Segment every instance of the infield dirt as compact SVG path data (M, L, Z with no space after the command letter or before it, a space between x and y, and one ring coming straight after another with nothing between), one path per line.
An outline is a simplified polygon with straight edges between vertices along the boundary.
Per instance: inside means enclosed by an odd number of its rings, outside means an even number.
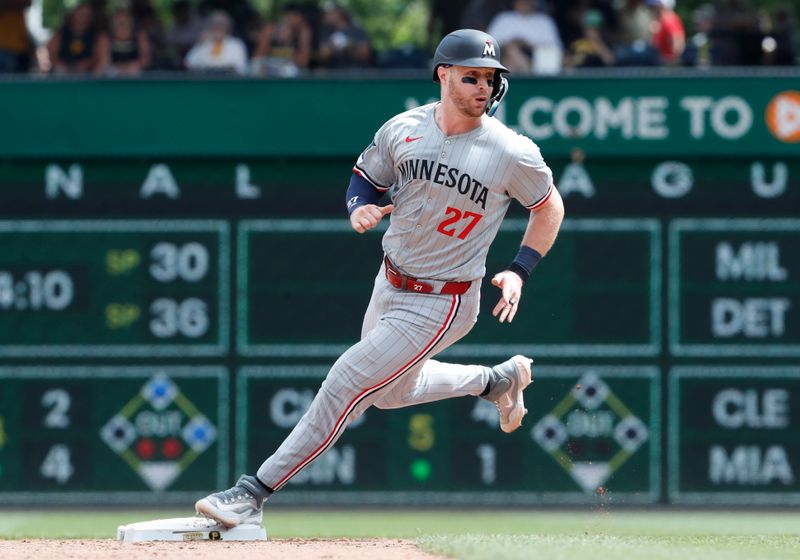
M111 558L125 560L163 559L176 560L195 560L200 557L207 557L210 553L215 560L256 560L289 558L300 560L324 559L329 560L435 560L443 558L420 551L411 541L396 539L343 539L339 540L285 539L263 542L164 542L128 543L111 540L57 540L24 539L24 540L0 541L0 557L4 560L40 560L44 558L95 560Z

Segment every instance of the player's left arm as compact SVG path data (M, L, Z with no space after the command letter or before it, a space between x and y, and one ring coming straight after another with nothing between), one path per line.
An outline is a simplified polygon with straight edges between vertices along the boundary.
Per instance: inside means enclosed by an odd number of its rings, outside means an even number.
M522 286L527 280L533 269L553 245L564 216L564 206L563 201L554 184L552 172L545 162L538 147L530 139L521 136L517 138L518 153L514 164L508 168L508 173L504 179L509 196L516 199L532 212L519 251L508 269L495 275L491 283L499 288L502 294L500 300L493 310L493 314L501 322L511 322L516 314L521 296Z
M501 298L493 311L493 316L498 317L500 322L506 321L511 322L516 314L521 296L523 286L534 268L553 246L564 216L564 203L554 184L545 203L531 211L529 219L519 252L508 269L496 274L491 283L502 290Z

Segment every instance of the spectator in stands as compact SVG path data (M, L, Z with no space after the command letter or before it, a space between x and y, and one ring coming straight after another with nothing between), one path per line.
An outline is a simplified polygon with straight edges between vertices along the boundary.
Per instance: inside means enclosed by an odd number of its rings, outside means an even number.
M80 3L71 11L66 14L64 25L54 33L48 44L48 49L53 72L57 74L87 74L93 72L97 68L99 59L99 51L98 47L99 35L93 26L93 17L92 8L86 3Z
M249 37L253 24L260 24L260 16L257 10L254 9L249 0L202 0L199 7L201 15L207 16L216 11L224 11L232 18L232 29L231 34L243 40L248 48L248 53L250 53L255 45L255 39L249 44Z
M765 64L785 66L797 64L798 40L798 30L794 12L791 5L786 3L775 6L770 14L769 35L764 40Z
M461 28L462 13L465 8L464 0L431 0L428 23L428 34L434 42L438 41L437 37L442 37L457 29ZM434 49L436 45L431 45Z
M589 0L589 8L596 10L602 15L602 27L600 28L603 39L607 45L611 45L619 35L620 29L620 23L618 13L613 0Z
M280 19L276 22L268 22L262 28L254 54L254 72L261 75L274 75L286 77L295 76L309 69L312 49L312 29L305 18L301 7L296 4L287 4Z
M171 62L165 39L165 31L163 23L150 0L133 0L130 4L130 10L133 15L137 29L144 31L147 37L150 53L150 68L155 69L171 69Z
M565 50L568 48L568 43L584 35L585 23L582 17L591 9L595 14L599 14L599 18L593 15L589 17L601 22L597 30L607 45L617 38L619 24L617 12L608 0L563 0L558 2L553 2L550 12L558 28L561 40Z
M692 24L694 33L687 41L687 45L682 57L683 64L687 66L702 67L708 67L717 64L717 55L711 35L711 31L714 23L715 11L713 4L708 3L701 5L692 12Z
M147 35L142 29L137 29L132 13L126 9L120 8L115 10L111 17L109 33L101 35L98 43L99 55L98 73L110 76L135 76L141 74L150 64L150 49Z
M353 23L351 15L345 8L335 5L331 5L325 10L323 18L323 26L320 37L319 56L319 63L322 67L338 69L351 68L364 68L372 65L372 48L369 36L364 29Z
M548 14L538 8L536 0L513 0L512 9L499 13L491 22L487 30L502 46L503 64L514 73L527 73L548 74L557 73L562 65L563 48L555 22Z
M203 19L193 11L192 4L187 0L178 0L172 4L171 10L173 23L165 32L165 42L174 67L182 67L186 55L192 47L200 38L205 26Z
M507 0L469 0L464 7L461 13L461 22L458 28L469 28L482 30L487 29L491 21L502 11L507 7Z
M569 10L564 13L565 18L562 35L565 48L564 66L575 68L612 66L615 60L612 51L605 41L601 31L604 22L602 13L598 9L588 7L588 2L578 2L572 4Z
M87 2L91 8L93 16L93 28L99 35L108 32L110 26L110 22L108 14L108 0L87 0Z
M629 45L639 41L649 45L652 41L654 18L654 14L645 3L645 0L625 0L618 10L619 28L619 34L618 39L620 43Z
M200 39L187 54L185 61L186 67L191 70L232 72L242 75L248 72L248 61L245 45L240 39L232 36L232 21L229 15L223 11L215 11L210 14L206 28Z
M646 0L647 5L653 10L655 21L653 37L653 45L659 50L662 60L667 64L674 64L678 62L685 48L685 31L682 21L674 10L676 0Z
M566 0L556 4L551 13L557 27L561 41L565 51L568 49L568 45L574 40L583 35L583 24L582 19L584 14L588 8L589 0Z
M261 36L261 34L264 22L260 14L256 13L256 15L244 25L242 35L235 34L244 41L247 51L249 60L252 59Z
M619 25L617 37L613 48L617 66L654 66L661 64L660 53L653 45L653 29L655 25L654 12L646 5L645 0L624 0L617 13Z
M30 40L24 17L24 11L31 5L31 0L0 0L0 73L10 73L27 72L31 65L31 53L33 46Z
M759 17L746 0L719 0L716 4L715 16L710 35L718 54L717 64L724 66L745 66L758 65L763 62L762 42L764 38Z

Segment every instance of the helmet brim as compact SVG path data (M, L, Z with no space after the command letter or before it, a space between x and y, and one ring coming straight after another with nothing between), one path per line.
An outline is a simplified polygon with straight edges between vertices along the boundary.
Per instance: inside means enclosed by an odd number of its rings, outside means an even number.
M452 63L441 62L433 69L433 80L435 83L439 83L438 72L438 68L443 65L460 66L474 68L493 68L503 73L511 73L508 69L499 62L491 58L475 57L476 58L465 59Z

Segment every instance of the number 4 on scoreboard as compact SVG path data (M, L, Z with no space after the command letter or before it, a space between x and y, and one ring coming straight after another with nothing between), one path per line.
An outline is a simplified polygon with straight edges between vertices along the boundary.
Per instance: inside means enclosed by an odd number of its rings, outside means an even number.
M53 479L59 484L66 484L75 472L71 461L71 456L69 446L62 444L56 444L51 447L44 459L40 468L40 474L45 478Z

